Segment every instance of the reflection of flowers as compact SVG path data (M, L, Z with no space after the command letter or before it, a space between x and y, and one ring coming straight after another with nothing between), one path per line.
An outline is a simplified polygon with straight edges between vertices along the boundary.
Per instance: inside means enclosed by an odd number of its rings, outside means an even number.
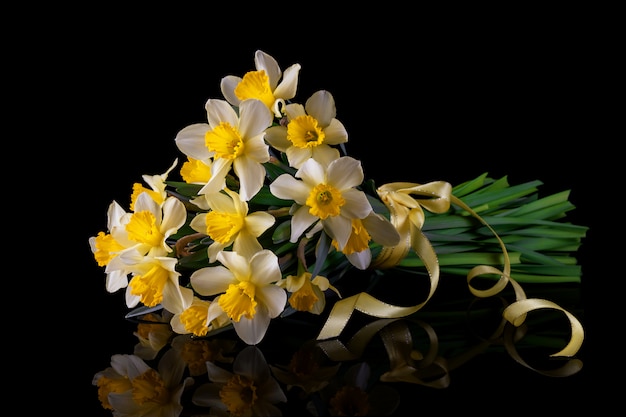
M152 368L136 355L112 355L111 366L103 371L96 374L93 379L93 384L98 386L98 396L104 408L112 410L115 416L139 417L151 415L163 417L178 417L182 411L181 397L185 388L193 384L193 379L189 377L183 378L185 363L175 350L168 350L159 361L158 370Z
M232 372L222 368L211 362L206 363L209 378L211 382L198 387L193 394L192 401L196 405L222 411L224 416L252 416L256 415L271 416L281 416L282 412L275 404L288 401L285 394L276 380L271 374L265 358L259 349L254 346L248 346L241 351L235 359L232 368Z
M169 343L170 339L174 333L170 327L171 313L164 311L160 314L155 312L144 315L138 324L137 329L134 335L138 338L139 342L135 345L134 354L144 359L154 359L161 350Z
M400 401L399 393L391 387L371 381L371 368L366 362L357 362L348 369L340 381L335 380L326 392L328 412L329 416L387 416L392 414L398 406ZM316 410L315 415L326 415L325 413L319 414L311 403L308 410Z
M335 363L331 365L324 364L328 359L314 342L308 341L292 355L291 359L287 365L270 365L271 370L277 379L282 383L286 385L288 390L294 387L298 387L302 389L305 396L324 388L338 371L341 365L340 363Z
M284 338L271 338L264 342L262 351L256 346L246 346L232 332L210 337L197 337L190 333L172 337L154 354L161 343L153 343L153 350L146 350L154 359L144 359L136 355L112 355L111 367L97 373L92 380L104 408L115 412L115 416L232 416L277 415L293 412L315 416L368 415L391 415L399 406L398 384L417 384L433 388L446 388L450 381L451 371L487 349L502 349L510 354L515 360L541 374L562 377L576 373L582 366L581 360L558 361L558 367L533 367L524 362L525 352L519 348L551 348L567 339L570 328L555 316L553 321L562 327L561 332L527 340L512 324L502 328L501 323L494 323L493 336L486 339L478 335L472 340L467 340L466 327L459 328L449 321L450 313L468 319L465 301L451 310L448 304L444 315L435 314L436 321L381 319L363 325L344 345L337 340L323 341L306 338L299 332L292 332ZM141 329L134 333L173 334L164 316L148 312L139 318ZM499 305L479 311L482 319L499 318L501 309ZM538 325L545 326L544 316L528 318L526 332ZM300 321L295 318L278 324L287 328ZM439 339L434 327L445 329L445 338ZM295 327L303 327L309 324L302 322ZM262 352L268 352L269 363ZM286 352L292 352L286 362Z
M197 376L207 373L206 362L213 362L232 363L233 359L230 355L234 350L236 343L234 340L220 339L194 338L189 335L178 335L171 341L172 348L179 352L180 355L187 365L191 376Z

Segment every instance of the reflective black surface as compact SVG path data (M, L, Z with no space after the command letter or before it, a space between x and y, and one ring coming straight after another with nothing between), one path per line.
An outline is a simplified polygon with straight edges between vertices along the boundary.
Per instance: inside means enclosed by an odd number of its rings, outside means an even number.
M65 366L71 369L75 411L92 416L107 416L97 400L97 390L91 383L94 375L110 365L111 354L131 354L137 339L132 334L136 325L123 318L126 311L122 293L106 294L103 271L94 262L87 240L106 226L106 208L113 199L126 203L133 184L144 174L162 173L180 154L172 141L179 129L192 123L205 121L204 101L219 96L219 80L224 76L252 70L254 50L262 49L274 56L283 68L297 61L302 64L300 98L322 88L332 92L337 103L338 116L349 132L348 153L362 161L366 175L381 183L392 181L426 182L440 179L455 184L488 171L494 177L508 175L513 182L541 179L546 193L571 189L571 201L578 207L570 215L572 222L591 227L578 253L584 276L581 284L532 288L528 291L570 307L584 325L587 337L578 356L584 368L569 377L548 377L517 362L502 345L496 343L450 371L450 383L445 389L407 383L386 383L399 394L400 402L393 415L464 410L492 415L523 411L569 412L587 403L598 371L598 322L603 320L593 299L601 273L596 264L598 246L606 245L599 235L600 220L595 214L597 204L588 199L593 180L587 166L594 153L571 144L576 140L587 139L589 102L575 86L587 77L580 65L578 42L557 42L557 37L529 39L515 36L505 42L496 36L450 40L431 44L426 40L400 54L385 46L375 47L370 40L338 39L328 49L283 45L272 40L213 49L206 45L198 46L198 38L166 42L158 37L142 40L96 42L88 51L81 51L80 69L86 88L72 88L70 100L75 103L67 125L90 152L67 161L73 177L79 174L88 184L89 192L80 192L72 212L87 220L75 221L69 234L77 267L71 268L72 282L80 282L80 295L74 296L71 311L89 322L89 333L82 339L80 328L70 328L71 341L63 353ZM480 339L464 315L472 301L463 284L447 284L444 279L430 309L407 324L421 328L416 319L433 327L440 343L438 355L448 360L472 348ZM282 343L286 333L303 342L316 336L312 329L294 335L276 322L259 348L270 365L286 364L294 350L293 340L286 351ZM519 346L521 356L538 369L554 368L556 361L544 359L551 350L535 340ZM378 335L362 358L379 373L389 361ZM458 301L459 318L450 328L433 312L446 311L446 296ZM564 323L554 317L553 325L539 330L564 332ZM289 401L283 415L293 415L303 402ZM600 401L609 396L608 389L594 400ZM481 331L489 331L491 323L482 323Z

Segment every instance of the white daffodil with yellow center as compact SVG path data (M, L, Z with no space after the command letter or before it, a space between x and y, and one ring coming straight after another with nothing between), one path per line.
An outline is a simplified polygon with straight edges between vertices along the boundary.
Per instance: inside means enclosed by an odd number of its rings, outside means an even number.
M350 157L341 157L329 163L327 167L314 159L307 160L296 173L295 177L288 174L282 174L270 184L270 192L280 199L293 200L295 205L291 223L291 231L290 242L295 243L306 230L319 221L327 234L337 241L339 250L344 249L352 233L353 228L352 221L356 219L363 219L373 210L364 192L355 188L362 183L364 176L360 161Z
M150 367L139 356L118 354L112 356L110 367L94 375L92 384L98 387L98 396L104 409L113 411L113 415L126 416L144 416L179 417L184 409L181 400L184 389L194 383L193 378L189 376L182 379L186 365L176 350L170 349L160 358L158 366L159 371Z
M336 110L334 98L328 91L321 90L316 92L306 101L305 105L295 103L284 106L288 122L286 126L272 126L266 130L266 141L273 147L286 153L290 166L300 168L307 159L313 158L325 165L340 157L340 152L332 145L338 145L347 142L348 134L343 124L335 118Z
M218 416L281 416L283 412L274 404L287 401L287 397L277 381L273 376L262 352L255 346L248 346L241 351L234 360L232 367L232 372L217 365L210 361L206 361L207 373L210 382L199 386L194 392L192 398L193 404L202 407L209 407Z
M164 174L150 176L148 175L143 175L142 178L150 188L146 188L140 183L134 183L130 206L131 211L135 210L134 204L141 193L146 192L151 196L151 198L159 204L163 203L167 197L166 186L165 182L169 174L176 166L178 162L176 158L174 162Z
M125 224L125 229L129 239L136 242L141 246L143 250L136 246L137 251L142 254L148 253L153 256L158 256L167 254L172 252L172 248L168 245L167 240L170 236L176 233L178 229L184 225L187 218L187 213L184 205L177 197L169 197L161 204L157 203L148 193L142 193L137 197L134 213L130 214L128 220Z
M284 309L287 297L285 290L274 284L282 278L277 256L270 250L264 249L247 258L233 251L222 251L217 255L217 259L222 265L203 268L193 272L190 278L190 282L194 290L201 296L211 296L219 294L214 300L228 316L232 323L239 338L246 343L252 345L259 343L264 337L271 319L277 317Z
M208 117L208 124L201 123L188 126L182 129L175 138L175 142L180 150L189 157L199 160L213 158L210 177L205 185L200 189L199 194L210 194L219 192L226 187L226 177L232 170L239 180L239 195L246 201L250 200L261 188L265 179L265 169L262 163L269 162L269 147L264 139L265 129L271 125L273 118L271 113L268 109L260 100L252 99L245 100L240 103L239 115L226 100L209 99L205 106Z
M311 280L312 273L305 271L298 275L290 275L278 282L277 285L285 289L291 294L288 299L289 303L295 310L302 311L306 311L315 314L321 314L325 307L326 301L324 292L329 289L332 290L340 296L339 292L335 287L330 284L329 280L325 277L318 275Z
M210 331L226 326L230 323L228 316L225 313L217 304L208 300L203 300L194 296L191 303L184 305L182 312L176 314L172 317L171 324L173 331L179 334L192 334L199 337L204 336Z
M139 244L135 241L130 239L126 230L125 225L129 218L126 211L114 200L109 206L107 212L107 229L109 233L101 231L95 236L89 238L90 247L95 259L99 266L105 266L106 281L105 285L108 292L112 293L128 286L128 275L131 273L128 265L121 261L119 254L125 251L133 248ZM144 251L149 248L143 248Z
M352 265L362 270L368 268L372 259L370 244L371 240L383 246L393 246L397 245L400 239L400 235L397 230L391 222L383 216L372 211L368 216L363 219L352 219L352 232L347 243L341 252L343 252ZM332 244L339 251L339 245L337 241L333 239Z
M273 111L279 119L282 115L280 109L281 105L296 96L300 64L293 64L283 72L275 59L263 51L257 50L254 57L256 71L250 71L242 77L230 75L223 78L220 85L223 96L232 106L239 107L242 101L249 99L257 99L262 101L269 110Z
M263 248L257 238L275 223L275 217L266 212L257 212L249 213L248 204L240 198L239 194L225 187L223 192L203 195L191 201L201 208L209 211L205 213L199 213L191 220L190 225L195 231L208 235L214 242L208 248L209 262L215 262L218 253L232 245L232 250L243 256L249 257Z
M140 302L148 307L154 307L160 304L168 311L175 313L183 311L185 305L190 304L194 291L179 284L180 273L176 271L177 259L172 257L154 257L148 256L138 257L131 252L121 255L125 261L132 265L132 276L126 292L126 302L129 307L134 307Z
M184 162L180 171L181 178L187 183L192 184L206 184L211 177L211 173L212 159L208 158L204 160L198 160L191 157L187 157L187 161Z
M90 237L89 243L95 258L100 266L106 266L106 290L111 293L128 286L128 277L132 269L132 263L128 263L130 259L137 259L144 255L157 256L164 256L173 251L167 243L167 239L173 234L185 223L187 216L184 204L179 200L173 197L167 198L162 205L153 200L151 193L144 192L139 195L135 202L136 213L127 212L115 201L110 204L107 213L107 226L109 233L99 232L97 236ZM127 257L125 262L120 255L131 251L133 256Z

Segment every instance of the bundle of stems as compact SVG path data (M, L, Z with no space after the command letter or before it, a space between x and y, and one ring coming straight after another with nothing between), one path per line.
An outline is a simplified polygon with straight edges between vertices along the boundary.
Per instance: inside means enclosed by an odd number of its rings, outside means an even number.
M485 173L476 178L453 187L452 193L482 217L499 236L506 246L510 260L512 277L518 282L539 283L581 282L581 268L575 255L587 233L588 227L570 223L565 215L576 207L569 201L570 190L566 190L542 197L538 192L542 182L537 180L515 185L509 184L507 176L495 180ZM462 208L452 206L448 212L441 214L425 212L426 218L422 230L430 241L437 254L442 274L466 275L471 268L478 264L497 266L503 264L502 251L492 231ZM419 273L424 265L421 259L412 251L395 268L405 271Z

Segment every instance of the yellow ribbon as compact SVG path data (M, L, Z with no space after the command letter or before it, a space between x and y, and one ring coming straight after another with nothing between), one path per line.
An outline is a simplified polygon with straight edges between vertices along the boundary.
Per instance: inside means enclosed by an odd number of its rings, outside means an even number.
M572 356L580 349L584 336L582 325L575 317L555 304L546 300L528 299L520 285L510 277L510 260L505 245L493 228L474 211L461 200L453 195L451 186L448 182L436 181L424 185L402 182L390 183L377 188L378 195L389 210L391 223L395 226L401 237L400 242L395 246L382 248L380 253L372 262L371 268L388 269L396 265L413 249L423 262L430 278L430 290L428 296L422 303L408 307L395 306L379 300L364 292L355 295L336 302L316 340L324 340L340 336L355 309L374 317L391 319L405 317L418 311L430 300L436 289L439 279L439 265L437 256L430 242L421 230L425 220L423 208L435 213L443 213L449 210L451 203L462 208L488 228L496 238L501 248L503 256L503 271L491 266L479 265L471 269L466 277L470 292L478 297L488 297L499 293L510 283L514 289L516 301L504 310L503 317L515 326L519 326L524 322L527 312L540 308L553 308L564 311L571 324L572 333L570 341L564 349L552 356ZM470 282L479 275L499 275L499 278L491 288L479 289L473 287Z
M345 326L354 310L379 318L398 318L407 316L421 309L433 295L438 284L439 276L439 266L437 256L429 241L421 230L425 217L422 206L433 212L442 213L448 210L450 205L451 187L449 183L443 182L435 182L424 185L400 182L383 185L377 191L382 201L390 209L390 220L400 234L400 242L395 246L391 247L385 246L371 264L370 268L384 269L393 267L404 258L411 248L423 260L430 277L430 290L426 299L420 304L409 307L401 307L388 304L381 301L364 292L343 299L335 303L327 320L320 332L317 339L322 340L338 336ZM414 198L410 195L415 195L426 198L418 199Z

